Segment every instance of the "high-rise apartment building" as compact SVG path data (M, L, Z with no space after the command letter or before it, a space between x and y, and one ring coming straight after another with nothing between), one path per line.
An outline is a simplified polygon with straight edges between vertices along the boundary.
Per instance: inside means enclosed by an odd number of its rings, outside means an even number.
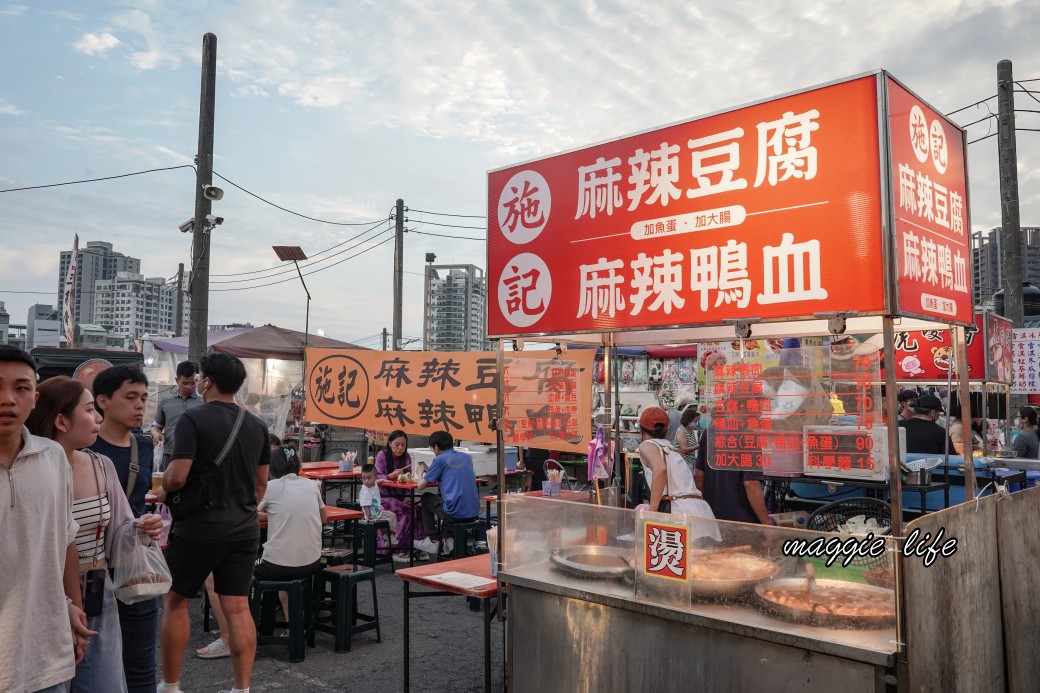
M61 312L50 305L42 304L35 304L29 308L27 318L25 349L31 349L37 347L60 347L63 335L61 320Z
M8 335L10 327L10 316L6 309L4 301L0 301L0 344L8 344Z
M491 349L486 334L486 306L487 286L483 270L473 265L427 265L425 276L425 300L423 344L426 351L478 351Z
M1002 253L1000 236L1001 228L996 228L989 231L984 237L981 232L974 234L972 241L973 283L973 299L976 306L987 304L992 298L993 294L1003 288ZM1022 279L1040 285L1040 227L1021 227L1022 249Z
M99 325L108 330L109 336L123 339L125 345L129 346L129 341L150 334L172 333L176 330L177 283L167 283L164 278L146 278L140 274L132 272L118 272L113 279L96 281L94 285L95 296L93 317L89 322ZM190 304L186 290L187 284L185 281L183 286L182 313L185 327Z
M119 272L139 273L141 268L141 260L114 251L111 243L100 241L92 241L78 251L75 304L75 323L92 323L95 303L95 281L114 279ZM58 278L57 305L60 309L63 303L64 285L73 251L61 251Z

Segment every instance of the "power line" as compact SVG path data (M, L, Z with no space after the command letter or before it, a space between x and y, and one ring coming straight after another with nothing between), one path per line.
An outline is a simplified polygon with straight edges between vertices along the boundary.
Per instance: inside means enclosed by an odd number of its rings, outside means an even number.
M486 242L487 238L479 238L441 234L429 232L418 231L414 230L408 230L412 233L423 235L439 237L443 238L478 241Z
M996 98L997 94L995 94L982 100L976 102L967 106L949 112L944 115L948 117L960 112L979 105L984 103L994 98Z
M325 270L357 257L370 251L394 239L395 235L391 233L384 240L357 253L326 267L303 274L306 276ZM246 287L239 287L220 289L211 289L211 291L233 291L246 290L271 286L295 280L291 276L290 278L270 283Z
M317 257L362 237L368 234L375 228L388 223L386 219L374 223L370 228L335 245L325 249L309 257L310 262L301 266L304 267L326 260L350 249L349 248L324 258ZM278 271L271 275L259 277L254 277L251 279L261 280L287 273L292 273L294 268L287 268L283 265L278 265L263 269L244 272L224 274L213 274L212 277L229 277L242 276L278 270ZM212 283L228 283L231 281L248 281L246 280L229 280L227 281L216 281Z
M195 166L186 164L175 166L151 169L123 174L89 179L85 179L49 184L22 187L0 190L0 193L41 189L95 182L129 177L164 171L174 170L182 168L190 168L194 170Z
M362 239L361 237L368 235L375 231L375 236L379 235L387 230L387 228L378 229L372 228L351 240L358 240L358 242L341 250L334 254L307 264L302 266L304 268L312 267L351 250L374 238L372 237ZM295 275L295 267L292 266L287 268L283 267L280 272L265 276L242 279L226 280L212 283L218 284L227 283L239 283L255 281L262 281L286 274Z
M358 222L336 222L313 217L288 209L266 199L257 194L246 189L213 170L214 175L243 192L267 204L280 210L311 221L337 226L364 226L373 223L372 221Z
M473 229L486 231L487 226L460 225L439 223L426 220L419 220L421 223L435 226L452 228Z
M485 219L488 217L481 215L472 215L454 214L435 212L430 211L406 208L406 211L412 211L423 214L428 214L440 216L463 218Z

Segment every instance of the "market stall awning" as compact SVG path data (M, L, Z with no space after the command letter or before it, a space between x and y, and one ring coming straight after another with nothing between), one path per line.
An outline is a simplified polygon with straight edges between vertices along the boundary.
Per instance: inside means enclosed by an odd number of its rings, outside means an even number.
M304 333L271 325L255 328L238 329L221 332L210 332L206 341L213 352L229 354L241 358L277 359L303 361ZM312 334L307 339L308 345L312 347L351 349L365 349L354 344ZM179 354L188 354L188 337L155 340L153 344L158 349Z

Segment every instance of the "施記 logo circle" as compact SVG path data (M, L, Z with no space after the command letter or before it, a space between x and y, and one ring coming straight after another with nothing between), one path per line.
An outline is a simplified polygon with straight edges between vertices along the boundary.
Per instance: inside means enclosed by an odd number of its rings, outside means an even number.
M934 119L929 124L922 108L915 104L911 109L909 119L909 130L911 146L918 161L923 164L930 158L938 173L945 174L948 166L948 146L945 128L940 120Z
M503 316L508 322L517 327L527 327L538 321L546 311L551 300L552 290L552 279L548 267L540 257L531 253L522 253L511 259L504 267L498 284L498 303Z
M551 195L549 187L543 176L532 170L524 170L513 175L500 193L498 204L498 217L499 229L505 238L515 244L522 245L532 241L545 229L551 210Z
M920 106L914 104L911 109L909 119L910 140L915 156L919 163L924 163L928 159L930 147L928 123L925 115Z

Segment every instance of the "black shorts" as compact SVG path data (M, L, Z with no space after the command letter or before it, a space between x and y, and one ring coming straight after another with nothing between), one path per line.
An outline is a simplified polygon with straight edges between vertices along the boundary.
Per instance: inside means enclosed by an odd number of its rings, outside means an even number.
M166 550L166 557L173 579L171 591L189 599L196 597L210 573L214 574L214 586L217 594L231 596L248 596L250 592L254 567L259 547L259 537L220 543L207 543L188 540L171 533Z
M309 565L292 567L284 566L268 562L261 559L256 562L253 573L255 578L259 580L290 580L309 577L322 570L321 559Z

